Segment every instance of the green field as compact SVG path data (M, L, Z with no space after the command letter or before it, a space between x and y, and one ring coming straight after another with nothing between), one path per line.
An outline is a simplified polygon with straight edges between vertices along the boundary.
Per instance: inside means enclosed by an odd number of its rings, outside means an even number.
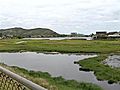
M120 52L120 40L95 40L91 41L81 40L43 40L34 40L10 39L6 39L4 40L0 40L0 52L21 52L25 51L44 52L52 52L71 53L93 53L98 54L98 57L91 58L79 61L80 62L76 62L81 65L81 70L88 71L94 71L94 73L99 80L108 80L109 83L120 82L120 68L111 68L110 66L106 65L105 65L101 62L107 58L109 54L113 53L115 54L119 54ZM26 77L34 82L47 88L51 90L98 90L102 89L96 86L96 85L85 83L79 83L75 81L67 81L61 77L54 78L52 77L47 73L38 72L32 71L27 71L27 70L16 67L10 67L11 70L17 73Z
M48 52L53 52L70 53L103 53L101 54L106 53L120 53L120 40L114 41L105 41L95 40L91 41L81 40L58 40L60 41L56 40L24 40L20 39L22 40L16 39L17 40L10 39L12 40L8 39L10 40L0 40L0 51L3 52L10 52L14 51L12 52L25 51L30 51L43 52L47 51ZM17 42L21 42L19 41L25 41L27 42L17 44Z

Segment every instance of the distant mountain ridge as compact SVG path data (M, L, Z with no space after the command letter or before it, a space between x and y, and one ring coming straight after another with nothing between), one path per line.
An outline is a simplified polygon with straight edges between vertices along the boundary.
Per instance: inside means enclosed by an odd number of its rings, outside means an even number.
M44 28L39 28L29 29L25 29L17 27L13 28L5 29L0 29L0 34L1 32L2 36L13 36L26 37L24 38L29 37L37 37L35 38L40 37L54 37L59 35L59 34L50 29Z

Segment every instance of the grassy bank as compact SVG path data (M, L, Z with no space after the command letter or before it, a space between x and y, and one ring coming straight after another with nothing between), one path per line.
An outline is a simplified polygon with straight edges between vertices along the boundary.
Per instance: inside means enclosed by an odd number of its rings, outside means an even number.
M29 71L25 69L13 66L11 67L4 64L0 64L2 66L22 76L23 76L28 79L48 89L49 90L102 90L101 88L96 85L88 83L82 83L84 82L78 83L77 81L71 80L66 80L61 77L51 77L51 75L47 73L43 72L38 71L40 72L30 71Z
M96 53L101 54L97 57L91 58L79 61L78 64L80 64L82 66L81 70L88 71L94 71L95 74L99 80L108 80L109 83L118 82L120 82L120 69L118 68L112 68L107 65L105 65L102 63L101 62L107 58L108 54L113 53L120 53L120 40L111 40L113 41L107 40L109 41L105 40L104 41L98 40L89 41L83 40L25 40L13 39L7 40L7 39L5 40L0 40L0 52L11 52L26 51L45 52L52 52L71 53ZM55 78L51 77L48 73L37 72L31 71L27 71L27 70L15 67L10 67L11 70L22 75L35 82L49 89L49 88L53 88L50 90L58 90L56 89L62 90L99 90L99 88L92 84L80 83L79 83L75 81L67 81L60 77ZM21 43L18 43L22 41L25 41ZM54 87L55 89L53 89ZM94 89L95 88L97 89Z
M0 40L0 52L17 52L22 50L23 51L32 51L41 52L45 51L49 52L53 52L70 53L120 53L120 40L114 41L105 41L95 40L91 41L81 40L24 40L20 39L22 40L16 40L18 39L14 40L13 39L11 40ZM17 45L17 42L21 42L22 41L27 41L23 43L18 43Z
M88 71L94 71L94 73L96 76L98 80L108 80L108 83L112 83L111 84L115 82L120 82L120 69L118 68L111 68L110 66L106 65L105 65L101 62L106 59L108 55L100 55L97 57L90 58L83 60L79 60L81 61L77 62L80 66L81 64L81 70Z

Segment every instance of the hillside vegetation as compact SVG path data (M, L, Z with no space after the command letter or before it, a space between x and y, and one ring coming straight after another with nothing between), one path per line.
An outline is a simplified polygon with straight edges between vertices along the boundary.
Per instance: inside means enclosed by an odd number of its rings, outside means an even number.
M49 37L58 36L59 34L50 29L44 28L40 28L30 29L16 28L10 28L8 29L1 29L0 32L2 35L3 36L13 36L26 37Z

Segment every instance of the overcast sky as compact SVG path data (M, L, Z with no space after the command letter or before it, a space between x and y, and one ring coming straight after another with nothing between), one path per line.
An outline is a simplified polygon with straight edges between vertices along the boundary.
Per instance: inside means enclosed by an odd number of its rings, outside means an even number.
M57 32L60 33L65 33L76 32L85 34L89 34L96 31L120 31L120 0L0 0L0 28L20 27L27 28L32 28L43 27L52 29Z

